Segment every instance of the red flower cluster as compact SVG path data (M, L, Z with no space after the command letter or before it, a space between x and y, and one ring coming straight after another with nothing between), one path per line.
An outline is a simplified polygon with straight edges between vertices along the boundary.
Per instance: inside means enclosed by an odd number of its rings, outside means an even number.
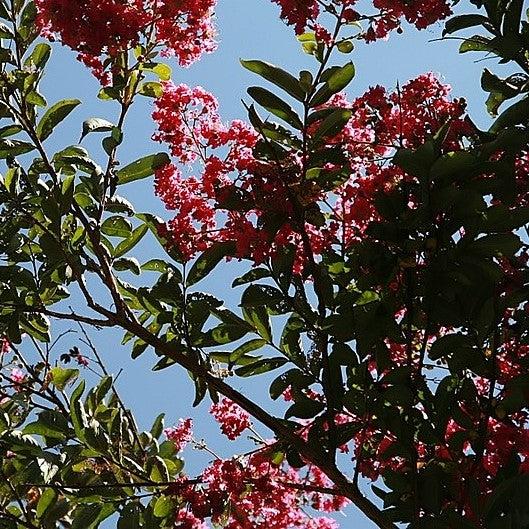
M164 433L169 440L173 442L178 452L182 451L192 439L192 432L193 424L192 419L189 418L185 419L180 419L179 423L177 426L165 429Z
M450 87L441 83L435 75L428 73L420 76L390 94L381 86L372 88L362 96L350 103L341 95L336 96L328 105L344 108L351 108L353 116L344 131L333 141L344 145L348 152L356 174L336 192L338 196L334 210L334 217L343 232L337 236L347 246L359 237L376 217L374 198L378 192L390 190L406 176L398 166L378 163L390 159L398 147L416 148L447 123L451 123L446 146L448 150L460 149L463 136L472 134L473 130L465 120L464 113L466 105L464 100L450 99Z
M423 29L449 16L452 12L448 0L430 0L426 1L412 0L373 0L373 5L378 11L377 13L361 15L351 7L357 4L359 0L336 0L324 3L332 10L338 13L344 23L363 19L368 21L369 27L363 36L368 42L387 37L392 30L400 30L402 20L414 25L419 29ZM317 30L319 26L316 22L321 11L321 2L314 0L271 0L281 6L281 18L285 20L287 24L295 26L296 33L301 34L307 29Z
M175 529L208 529L207 525L201 520L192 514L187 508L183 508L178 511L175 520Z
M157 43L165 47L164 54L176 56L181 65L186 66L194 62L203 54L215 50L215 33L212 23L212 15L217 0L186 0L176 2L172 0L81 0L74 2L67 0L36 0L38 15L37 22L42 34L52 40L57 38L64 44L79 53L79 59L92 69L99 78L105 82L108 74L106 56L112 58L143 41L148 44L148 39L154 37Z
M271 0L280 6L281 10L281 18L285 20L287 24L295 26L296 33L301 34L305 29L310 21L314 22L317 18L320 12L320 8L318 2L315 0Z
M302 477L297 471L285 465L271 462L265 451L245 457L229 460L215 460L202 474L201 478L203 485L197 487L187 486L181 493L190 513L199 520L211 518L213 525L224 518L224 527L231 529L338 529L335 521L326 517L309 517L303 510L303 506L310 506L325 512L339 511L347 505L348 500L338 496L334 497L315 492L302 490L302 485L328 487L333 484L318 470L310 469L307 475Z
M203 54L214 52L217 46L215 39L216 32L212 22L213 12L217 0L188 0L184 1L158 0L154 19L157 41L165 46L165 55L176 56L181 66L188 66L197 61Z
M237 439L243 432L251 426L250 418L248 414L236 404L227 398L223 398L218 403L211 405L210 412L219 424L220 424L222 433L228 437L228 439L233 440Z
M409 1L397 0L373 0L373 6L379 10L379 14L371 18L370 26L365 34L365 38L368 42L387 37L391 31L400 29L402 19L409 23L414 25L419 29L424 29L433 24L448 17L452 12L449 2L446 0L413 0Z
M156 191L168 209L176 211L175 217L167 223L166 237L180 252L185 259L189 259L216 241L235 241L238 256L250 258L258 264L288 242L302 248L296 217L296 205L319 207L331 207L325 223L317 226L307 222L304 227L316 256L336 243L351 245L375 217L374 197L380 191L389 190L405 176L397 166L378 163L390 158L398 147L416 147L448 121L452 122L447 149L459 148L461 138L470 132L463 118L465 104L463 100L450 100L450 88L444 85L432 74L424 74L391 94L381 87L375 87L351 103L339 94L326 106L353 109L353 116L343 132L328 143L344 145L351 167L351 178L327 197L313 183L301 181L301 162L295 155L279 169L276 164L266 164L253 158L252 150L257 140L257 133L238 120L225 127L220 119L216 99L202 89L165 83L163 95L157 100L153 116L159 127L154 139L168 143L175 158L183 164L203 163L202 177L190 176L184 177L179 169L172 165L161 168L156 173ZM282 221L275 234L269 231L264 222L271 214ZM222 158L211 151L221 148L228 153ZM297 271L301 269L304 258L301 251L298 257Z
M0 356L9 352L11 348L9 340L5 337L1 338L0 339Z

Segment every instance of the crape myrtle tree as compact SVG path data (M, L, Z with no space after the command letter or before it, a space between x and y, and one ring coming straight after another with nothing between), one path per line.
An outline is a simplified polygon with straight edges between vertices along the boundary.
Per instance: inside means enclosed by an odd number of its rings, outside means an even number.
M242 65L262 78L245 100L249 121L222 122L215 97L204 90L172 83L167 57L184 67L215 49L214 0L0 0L0 157L5 162L0 188L0 337L0 528L94 529L111 516L119 528L334 529L338 524L326 514L352 504L379 528L500 529L529 528L529 342L527 225L529 221L529 25L523 0L473 0L457 7L466 14L454 16L446 0L273 0L315 65L311 71L290 73L261 60L242 60ZM91 327L120 329L133 357L151 353L156 369L185 370L196 388L196 405L207 399L223 433L231 440L249 434L255 448L226 460L211 454L211 462L198 476L185 473L182 451L193 439L191 418L167 428L159 416L149 431L140 431L90 337ZM379 86L354 95L354 44L436 24L445 28L440 38L460 39L460 52L479 52L509 66L506 79L485 68L481 81L491 118L489 130L480 130L466 113L465 103L429 72L389 91ZM82 102L73 98L49 104L38 88L53 48L53 40L69 47L102 83L98 97L117 110L115 123L95 117L79 125L79 135L101 134L102 150L91 154L73 137L69 147L54 153L48 140ZM159 153L135 161L119 159L130 108L141 97L152 98ZM231 309L200 288L200 282L224 259L246 263L247 272L232 284L241 292L239 307ZM137 209L126 197L128 183L149 178L168 211L165 219ZM286 412L280 416L233 388L250 376L255 389L266 372L260 401L283 399ZM166 258L138 261L140 240L156 241ZM65 324L81 333L85 350L66 346Z

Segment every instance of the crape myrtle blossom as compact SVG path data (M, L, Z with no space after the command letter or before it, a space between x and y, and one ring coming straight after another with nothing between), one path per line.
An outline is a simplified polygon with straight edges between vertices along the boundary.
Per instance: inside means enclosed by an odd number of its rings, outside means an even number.
M200 58L203 53L210 53L216 49L215 32L213 24L213 16L216 0L83 0L74 2L67 0L35 0L38 13L37 23L42 35L52 40L58 39L65 45L78 53L78 58L89 67L105 85L108 81L108 66L121 52L126 52L140 43L144 44L153 41L162 47L162 53L167 56L174 56L182 66L188 66Z
M314 529L338 529L335 521L324 516L311 518L304 512L304 507L312 507L324 512L334 512L342 510L349 502L345 498L320 494L311 491L299 492L303 485L320 485L326 487L331 485L330 481L317 470L301 473L283 463L273 463L265 452L256 452L251 455L227 460L214 460L201 474L201 484L185 486L180 493L187 506L188 511L201 520L210 517L212 524L217 524L223 519L229 518L225 527L232 529L289 529L310 527Z
M211 414L220 425L222 433L231 440L235 440L246 430L251 427L251 423L249 415L237 405L228 399L223 397L218 403L214 403L209 410Z
M401 25L403 20L419 29L424 29L433 24L448 17L452 12L449 0L373 0L374 11L360 14L357 9L358 0L326 0L322 2L315 0L271 0L280 6L282 19L289 25L294 26L296 33L300 34L307 30L318 30L317 20L323 12L328 11L339 15L343 22L353 22L360 21L364 22L367 28L361 36L368 42L386 38L394 30L401 31Z
M217 241L234 241L237 257L251 259L258 264L289 242L302 249L299 223L296 215L300 205L317 213L330 205L323 223L305 223L304 229L311 243L313 253L317 255L336 244L351 245L376 216L374 198L378 192L389 190L407 176L396 165L379 163L391 157L400 146L412 148L418 146L447 122L451 123L445 149L458 149L463 136L473 133L464 116L465 101L450 98L450 87L442 84L434 74L424 74L391 93L379 86L370 89L363 95L350 102L340 93L325 106L352 109L352 117L341 134L328 140L329 145L339 144L345 149L350 165L350 178L332 192L324 193L314 183L300 179L301 160L294 155L280 166L253 158L253 149L258 139L258 133L240 120L227 125L220 119L217 100L202 88L164 83L163 95L156 101L153 117L159 127L153 138L167 144L179 165L173 164L158 168L154 188L168 210L175 211L173 219L169 220L162 234L180 253L185 260L190 259ZM279 225L275 233L271 233L264 224L274 214ZM301 271L306 257L301 249L298 253L296 270ZM184 176L180 168L181 164L189 166L194 175Z
M333 519L323 516L310 518L304 510L307 506L324 513L340 512L350 501L338 495L316 492L315 488L332 489L332 482L316 467L298 470L291 468L282 458L272 457L275 440L260 441L262 447L247 454L228 459L215 459L203 471L198 478L190 480L183 474L170 490L181 499L182 505L175 518L175 527L203 529L209 527L203 520L210 519L213 526L222 522L222 526L232 529L323 529L337 529L338 525ZM210 412L219 423L223 433L233 440L249 425L247 414L235 404L224 398L219 404L211 407ZM179 452L192 437L192 420L181 419L176 427L166 429L165 434Z
M282 245L293 242L301 253L300 227L296 222L296 204L314 207L325 203L328 207L323 224L304 226L314 255L318 256L339 243L348 247L368 237L367 228L372 221L380 219L375 199L381 192L388 193L403 181L413 182L414 178L389 161L399 147L417 149L445 126L440 149L446 153L462 149L467 139L475 136L476 129L466 115L465 100L450 98L450 88L431 73L419 76L393 91L377 86L351 101L342 94L335 95L324 107L352 109L352 117L339 135L327 139L327 146L340 145L347 155L351 175L345 182L326 193L299 178L301 167L300 157L294 152L281 167L264 162L252 155L259 136L251 127L240 122L225 126L220 118L216 100L201 89L165 84L163 96L156 102L154 117L159 127L155 139L169 144L176 163L159 169L156 176L156 192L175 216L166 225L166 238L187 260L217 241L234 241L238 257L248 258L259 264ZM522 469L529 469L527 417L522 413L506 422L491 418L486 424L480 410L470 409L461 404L459 410L476 429L485 424L487 441L482 464L474 471L483 492L490 492L494 478L515 449L522 462ZM397 440L390 432L377 430L375 418L367 414L347 417L347 421L362 425L344 452L349 450L363 476L375 482L385 471L406 472L408 461L392 452ZM450 419L446 425L445 442L435 446L417 445L418 463L425 466L432 457L457 465L462 480L473 464L469 449L472 433ZM514 339L505 341L498 353L498 383L503 385L522 372L527 348ZM247 426L225 402L212 410L228 438L236 438ZM393 365L407 365L406 345L387 342L389 357ZM517 184L522 200L527 192L525 159L523 155L517 162ZM519 281L517 267L523 267L523 256L518 264L515 259L503 263L511 282ZM273 213L281 220L274 233L269 232L263 220ZM183 176L177 164L192 165L194 176ZM371 376L381 378L384 374L372 358ZM223 466L219 463L205 475L223 475ZM305 435L311 424L300 424L300 435ZM397 273L394 288L398 292L402 279ZM404 309L394 317L399 321L407 316ZM303 271L303 257L295 271ZM472 382L479 389L481 382L475 378ZM239 519L234 527L246 527ZM429 345L435 337L426 337ZM322 505L319 499L314 499L316 505Z
M192 419L189 418L185 419L180 419L179 423L175 426L164 430L164 433L168 439L173 443L177 451L177 452L181 452L187 445L192 439L192 433L193 423Z
M0 356L9 352L11 348L9 340L5 337L1 337L3 338L0 338Z

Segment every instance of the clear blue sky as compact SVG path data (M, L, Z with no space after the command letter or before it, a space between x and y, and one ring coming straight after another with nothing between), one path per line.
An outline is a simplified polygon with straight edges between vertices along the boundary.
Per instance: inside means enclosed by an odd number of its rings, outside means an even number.
M291 70L314 67L314 60L302 53L292 31L278 20L278 7L267 0L218 0L219 50L187 70L174 67L174 80L192 85L199 84L216 95L220 102L222 115L226 120L246 117L241 102L247 87L260 81L238 64L238 58L257 58L267 60ZM360 95L369 85L380 84L392 87L426 71L436 72L453 87L454 96L467 98L472 116L482 125L486 125L489 119L483 110L485 95L479 88L479 78L483 65L474 63L476 56L458 55L456 42L428 42L441 34L441 25L420 33L407 27L404 35L392 35L388 41L358 46L351 56L357 67L357 76L348 92L350 96ZM93 337L114 373L124 367L119 383L123 396L136 415L142 427L148 427L158 412L166 411L169 424L181 417L194 415L197 435L208 439L212 447L228 456L232 447L220 437L217 428L207 414L207 403L197 410L191 410L192 388L187 376L177 368L158 373L150 372L156 357L149 351L133 363L129 358L127 350L119 346L120 336L117 332L93 333ZM75 143L78 139L81 121L92 116L115 120L117 109L110 103L103 103L95 98L99 85L75 60L75 55L68 50L57 48L43 90L50 103L63 98L78 97L86 103L69 120L50 147ZM121 161L126 163L160 148L149 140L154 129L150 117L152 101L143 98L134 110L126 128L125 144L121 151ZM232 305L236 304L237 297L226 278L234 276L233 269L241 269L239 264L224 265L211 279L198 286L212 291ZM154 211L162 216L166 215L152 191L152 182L144 181L129 187L128 192L138 211ZM345 518L339 517L343 529L370 529L372 525L351 509ZM191 473L199 470L207 457L188 452L188 468ZM252 393L267 395L267 379L252 379ZM149 244L142 247L141 262L154 256L154 246ZM86 141L87 146L97 152L99 137ZM233 379L235 386L244 388L243 382Z

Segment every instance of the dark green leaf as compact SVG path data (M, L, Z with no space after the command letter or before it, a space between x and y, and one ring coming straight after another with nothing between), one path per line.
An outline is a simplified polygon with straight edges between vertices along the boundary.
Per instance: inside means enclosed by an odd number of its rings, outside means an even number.
M239 286L259 280L265 278L272 277L269 271L265 269L261 268L254 268L239 278L233 281L232 286L233 287Z
M283 366L288 361L284 358L280 357L273 358L260 360L247 366L239 367L235 372L238 376L243 377L249 377L254 376L260 374L266 373L279 368Z
M191 286L203 279L218 265L223 258L233 254L235 250L235 246L233 242L223 242L215 244L205 251L196 261L189 272L186 282L188 286Z
M240 60L241 64L250 71L259 75L284 90L299 101L304 101L305 96L305 92L301 87L299 82L294 76L278 67L266 62L255 60Z
M139 263L136 258L129 258L123 257L114 261L112 265L115 270L120 271L129 271L137 275L141 275L141 268Z
M461 30L480 25L487 24L488 22L488 18L482 15L474 14L466 14L453 17L446 22L444 31L442 36L454 33Z
M300 130L303 128L303 124L294 110L285 102L271 92L261 87L250 87L248 90L248 94L260 105L273 114L286 122L295 128Z
M333 137L340 133L352 117L352 111L343 109L337 109L326 118L325 118L316 131L312 139L315 144L324 138L329 137Z
M152 176L156 170L170 163L170 157L165 153L159 153L144 157L128 165L117 172L118 185L121 185L146 178Z
M355 76L355 65L351 62L341 67L333 67L325 83L316 93L311 100L310 103L311 109L320 105L326 102L335 94L346 88Z
M114 257L117 258L121 257L127 253L135 247L142 239L148 231L148 227L145 225L141 225L133 231L131 235L126 239L119 244L115 249L114 253Z
M489 131L492 134L498 134L501 130L512 126L526 123L529 119L529 99L525 98L515 103L504 111L503 111L490 128Z
M63 121L80 103L82 102L76 99L67 99L58 102L48 109L38 124L36 131L39 138L42 141L49 137L52 133L57 125Z
M114 127L112 123L104 119L100 118L91 118L83 122L83 129L81 137L80 142L89 134L93 132L105 132L112 131Z

